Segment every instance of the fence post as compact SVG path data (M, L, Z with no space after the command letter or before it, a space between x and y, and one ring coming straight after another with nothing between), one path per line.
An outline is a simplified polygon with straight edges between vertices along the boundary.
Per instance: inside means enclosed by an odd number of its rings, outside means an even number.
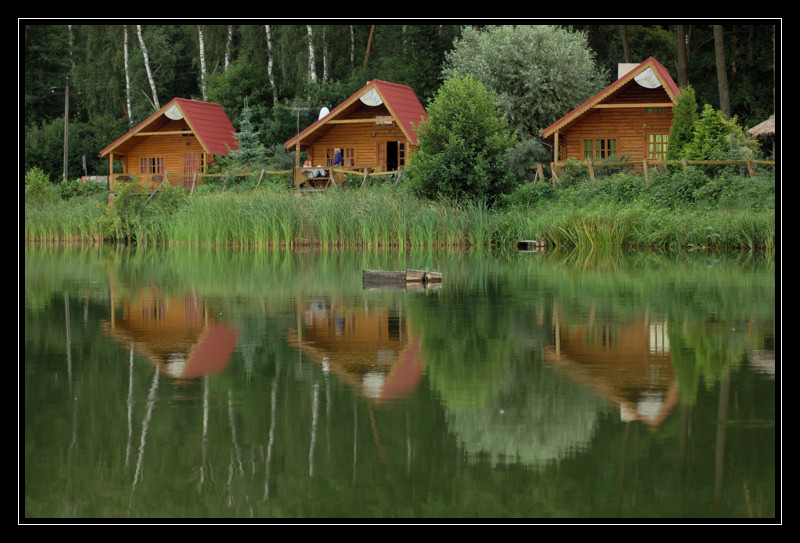
M755 176L755 172L750 158L749 157L746 161L749 174L751 178Z
M593 183L595 182L595 178L592 160L588 160L588 163L587 163L590 175L590 179Z
M646 184L649 184L649 166L647 158L643 158L643 169L645 181Z

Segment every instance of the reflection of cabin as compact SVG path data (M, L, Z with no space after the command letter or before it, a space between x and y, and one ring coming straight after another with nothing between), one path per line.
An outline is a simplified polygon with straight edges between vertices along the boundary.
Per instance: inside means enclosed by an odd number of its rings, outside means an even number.
M331 168L336 148L341 149L344 162L342 168L360 171L367 169L371 171L395 171L404 167L417 143L416 129L427 115L413 90L407 86L373 79L348 99L285 143L285 148L290 151L306 151L312 166ZM296 184L305 180L297 177Z
M577 108L542 131L542 139L552 141L556 163L572 158L584 161L615 161L625 159L640 163L644 160L665 160L673 116L673 107L681 92L665 68L651 57L639 65L621 64L618 76L618 80Z
M315 298L305 302L297 300L298 326L289 332L289 340L291 345L320 364L324 371L333 373L367 397L379 401L406 397L414 391L423 374L423 367L419 360L419 340L410 338L405 316L401 309L381 307L351 307L341 306L326 298Z
M234 128L220 104L178 98L174 98L134 128L101 151L100 157L109 159L109 190L113 191L114 178L129 179L133 176L157 186L166 178L171 185L189 187L197 181L196 174L206 172L217 156L226 156L230 150L238 149ZM113 172L115 160L122 163L122 175Z
M239 334L236 330L216 322L214 316L196 295L190 293L180 296L163 296L159 288L153 287L139 290L134 298L126 298L121 301L122 311L119 315L115 309L116 302L112 293L112 304L111 319L106 326L108 333L122 343L131 344L137 353L144 356L153 364L172 377L187 379L220 373L225 369L236 346Z
M677 382L672 364L666 321L652 321L645 318L630 323L596 320L584 325L568 326L555 322L555 344L545 350L546 359L572 378L587 385L606 400L618 406L623 420L640 420L646 424L656 426L667 416L677 400Z

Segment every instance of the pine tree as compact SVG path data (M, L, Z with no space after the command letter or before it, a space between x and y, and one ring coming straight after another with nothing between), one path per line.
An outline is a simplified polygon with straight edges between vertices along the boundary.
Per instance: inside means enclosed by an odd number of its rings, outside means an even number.
M681 96L677 101L673 109L673 119L670 131L669 143L667 155L668 160L678 160L683 157L685 147L693 138L694 126L698 118L697 104L694 89L690 86L681 87Z
M244 169L263 163L266 158L266 152L264 146L261 144L258 131L254 130L251 121L252 110L246 106L242 111L240 123L240 129L236 134L240 148L231 152L229 156L236 169Z

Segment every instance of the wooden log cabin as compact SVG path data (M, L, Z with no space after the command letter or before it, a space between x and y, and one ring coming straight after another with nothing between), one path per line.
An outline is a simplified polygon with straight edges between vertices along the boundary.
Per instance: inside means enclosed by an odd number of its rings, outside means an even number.
M620 64L617 80L592 98L542 131L542 139L552 142L555 167L561 166L567 158L593 162L626 160L632 163L639 168L645 159L654 161L666 159L673 116L673 107L680 95L680 91L666 69L652 57L639 64Z
M308 181L305 168L300 167L299 154L306 151L310 165L314 168L321 166L325 171L325 178L330 179L336 149L340 149L343 157L343 170L333 173L334 179L345 170L357 172L374 172L399 171L406 165L417 144L416 128L427 118L426 112L413 90L407 86L373 79L349 98L285 143L287 151L295 151L297 157L294 180L296 186Z
M226 156L228 152L239 148L234 128L220 104L179 98L174 98L127 133L101 151L100 157L109 159L109 190L113 193L115 181L137 178L154 189L166 180L170 185L190 187L198 180L196 174L206 172L217 156ZM114 172L115 160L122 164L122 173Z

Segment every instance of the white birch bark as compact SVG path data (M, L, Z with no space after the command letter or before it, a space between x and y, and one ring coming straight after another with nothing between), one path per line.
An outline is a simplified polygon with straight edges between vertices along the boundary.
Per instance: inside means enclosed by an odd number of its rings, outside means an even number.
M326 26L323 26L323 81L328 81L328 58L327 37Z
M203 101L206 101L206 69L204 49L204 36L202 26L198 25L199 54L200 62L201 93Z
M226 48L224 65L224 69L227 73L228 68L229 70L232 44L233 40L233 25L228 25L228 32L226 44Z
M123 32L124 37L123 50L126 94L126 105L127 111L126 111L129 121L129 126L133 127L133 122L131 108L131 89L129 67L128 33L128 25L123 25Z
M150 65L148 52L143 38L141 25L137 25L137 34L139 42L143 55L145 67L151 91L152 95L152 104L155 110L160 109L160 105L157 94L156 89L151 70Z
M316 74L315 59L313 43L313 33L311 25L307 25L308 43L308 77L311 82L316 82L317 76Z
M271 87L272 87L273 104L277 104L278 100L277 90L275 82L273 69L274 67L274 62L273 41L270 25L265 25L265 30L268 49L268 75Z

